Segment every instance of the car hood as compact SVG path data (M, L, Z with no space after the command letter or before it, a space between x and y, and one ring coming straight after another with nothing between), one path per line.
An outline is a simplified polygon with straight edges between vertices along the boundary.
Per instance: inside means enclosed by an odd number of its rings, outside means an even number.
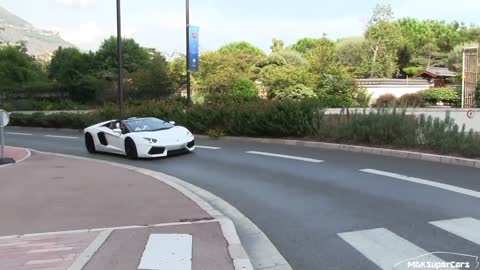
M188 141L193 140L193 135L185 128L180 126L176 126L172 128L167 130L163 130L150 132L135 132L131 134L137 137L146 138L148 138L157 139L159 142L164 143L174 143L178 140L184 141Z

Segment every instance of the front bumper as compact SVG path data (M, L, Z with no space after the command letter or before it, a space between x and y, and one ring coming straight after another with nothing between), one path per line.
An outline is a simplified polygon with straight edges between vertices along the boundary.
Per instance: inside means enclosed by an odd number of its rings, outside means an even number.
M141 158L156 158L169 156L184 153L194 152L195 148L195 142L193 138L191 141L189 141L177 144L161 145L163 144L142 144L141 146L137 146L138 156Z

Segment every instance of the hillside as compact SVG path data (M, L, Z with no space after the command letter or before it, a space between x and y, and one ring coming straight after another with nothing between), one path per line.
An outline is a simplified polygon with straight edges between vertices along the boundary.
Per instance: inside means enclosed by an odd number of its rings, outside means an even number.
M10 12L2 7L0 7L0 42L7 43L15 43L23 40L27 42L28 52L40 59L49 59L53 51L60 46L67 47L74 47L74 45L62 39L57 32L45 30L35 28L32 24Z

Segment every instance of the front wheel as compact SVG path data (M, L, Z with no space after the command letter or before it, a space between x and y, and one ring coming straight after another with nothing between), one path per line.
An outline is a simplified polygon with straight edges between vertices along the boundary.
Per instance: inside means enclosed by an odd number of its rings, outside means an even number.
M90 133L86 133L85 138L85 145L87 150L90 154L94 154L97 153L95 146L94 140L91 134Z
M129 138L128 138L125 143L125 151L127 158L132 159L136 159L138 158L138 154L136 146L133 140Z

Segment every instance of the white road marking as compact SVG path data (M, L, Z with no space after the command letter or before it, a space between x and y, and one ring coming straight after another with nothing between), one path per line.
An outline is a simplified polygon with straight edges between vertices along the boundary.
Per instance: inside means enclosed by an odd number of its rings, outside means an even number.
M12 135L27 136L33 136L33 134L27 133L10 132L6 132L7 134Z
M480 245L480 220L475 219L471 218L463 218L461 219L456 219L439 221L431 222L429 223L431 224L448 232L449 232L474 243Z
M53 138L68 139L79 139L80 137L65 136L49 135L45 135L45 137Z
M407 264L397 264L408 259L415 258L415 262L420 262L424 261L433 262L442 262L444 261L433 255L429 255L428 252L405 239L384 228L377 228L379 229L341 233L337 235L382 269L386 270L399 269L408 269ZM427 255L417 258L419 256L426 254Z
M473 197L480 198L480 192L451 185L436 182L428 180L412 177L407 176L394 173L387 172L371 169L363 169L362 172L379 175L402 180L419 184L421 184L453 192Z
M204 146L200 145L196 145L195 147L201 149L217 150L219 150L222 148L220 147Z
M315 159L310 158L294 156L278 154L265 152L249 151L245 153L247 153L248 154L260 155L265 156L276 157L288 159L303 161L308 162L317 163L321 163L325 161L321 160Z
M73 263L67 270L82 270L88 262L99 249L103 244L109 237L113 231L114 230L108 230L100 232L93 242L91 242L89 246L81 253Z
M186 270L191 270L192 264L192 236L185 234L151 234L149 238L138 268L140 270L161 270L165 269Z

